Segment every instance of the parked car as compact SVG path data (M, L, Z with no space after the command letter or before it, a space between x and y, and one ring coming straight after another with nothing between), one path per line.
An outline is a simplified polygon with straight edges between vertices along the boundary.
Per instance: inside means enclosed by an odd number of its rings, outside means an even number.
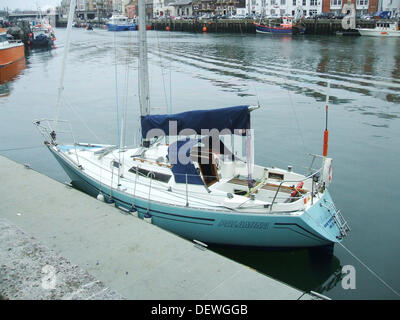
M336 15L332 12L322 12L314 16L318 19L333 19L335 16Z
M373 16L366 14L368 15L363 15L359 18L361 19L366 20L372 20L373 18Z
M348 14L344 13L339 13L335 15L334 18L335 19L342 19Z

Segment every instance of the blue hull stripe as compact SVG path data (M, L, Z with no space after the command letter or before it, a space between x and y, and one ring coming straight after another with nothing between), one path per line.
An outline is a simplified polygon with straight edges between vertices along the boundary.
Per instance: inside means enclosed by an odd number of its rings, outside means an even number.
M169 220L176 221L180 222L189 223L200 225L212 226L215 224L209 223L202 223L189 221L174 219L166 217L164 217L156 215L152 215L153 217L157 217L157 218ZM136 208L140 208L146 210L148 210L140 207L138 207ZM152 210L149 210L151 215Z
M301 226L295 223L275 223L274 226L291 226L295 226L310 234L315 237L322 240L326 240L320 237L321 236L316 235L311 232L307 230ZM295 232L297 232L296 231L289 228L286 228ZM305 235L301 233L302 235L307 236ZM278 228L280 227L276 227Z

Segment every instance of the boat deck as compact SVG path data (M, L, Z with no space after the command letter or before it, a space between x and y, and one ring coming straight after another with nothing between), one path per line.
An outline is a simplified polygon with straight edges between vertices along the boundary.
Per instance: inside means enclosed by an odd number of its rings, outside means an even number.
M261 188L263 189L271 191L276 191L279 189L280 192L289 194L295 190L295 188L290 186L285 186L283 185L279 188L279 184L267 183ZM230 180L227 183L239 185L243 186L247 186L248 185L248 181L242 179L234 178ZM299 188L298 191L302 193L307 193L308 191L309 190Z

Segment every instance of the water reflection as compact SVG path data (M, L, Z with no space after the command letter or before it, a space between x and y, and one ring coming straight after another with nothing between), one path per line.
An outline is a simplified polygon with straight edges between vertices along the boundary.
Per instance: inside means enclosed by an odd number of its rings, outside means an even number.
M220 86L224 91L233 82L232 92L236 92L239 96L248 88L250 83L254 82L260 85L264 84L278 86L286 90L311 97L318 101L324 99L326 84L328 80L335 89L332 94L332 101L337 104L347 104L364 96L388 102L398 102L400 98L399 67L399 57L397 51L398 39L385 39L387 43L382 43L381 39L371 39L347 37L310 37L306 38L268 37L240 37L232 34L228 39L219 36L197 38L196 42L184 42L179 38L167 39L160 35L151 39L158 42L150 46L154 55L161 55L164 60L172 61L175 67L174 71L191 73L195 72L195 76L201 79L206 79L216 86Z
M15 62L4 66L0 66L0 97L7 96L10 94L11 89L10 82L12 82L21 72L23 70L26 68L26 63L25 58L23 58Z
M339 260L335 255L331 256L324 256L313 254L309 249L302 249L289 251L275 250L240 249L236 248L222 248L213 246L210 249L233 260L246 265L256 270L273 278L288 284L303 291L307 292L311 290L321 293L327 292L335 286L340 280L342 275L341 271L342 267Z

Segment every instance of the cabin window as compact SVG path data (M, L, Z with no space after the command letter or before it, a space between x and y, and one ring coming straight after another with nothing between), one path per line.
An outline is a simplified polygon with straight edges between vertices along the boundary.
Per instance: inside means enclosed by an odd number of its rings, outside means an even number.
M164 173L156 172L148 170L141 168L133 167L129 169L129 172L136 174L137 171L140 175L148 177L147 176L149 175L150 178L150 174L149 173L151 172L155 175L151 175L155 181L156 180L163 182L168 183L171 177L172 176Z
M268 178L280 180L284 180L284 174L275 173L273 172L269 172L268 174Z
M244 196L248 193L247 192L246 190L234 189L234 194Z
M7 37L6 34L2 34L1 36L0 34L0 42L3 42L7 41Z
M113 161L112 164L114 168L119 168L120 167L120 163L116 161Z

